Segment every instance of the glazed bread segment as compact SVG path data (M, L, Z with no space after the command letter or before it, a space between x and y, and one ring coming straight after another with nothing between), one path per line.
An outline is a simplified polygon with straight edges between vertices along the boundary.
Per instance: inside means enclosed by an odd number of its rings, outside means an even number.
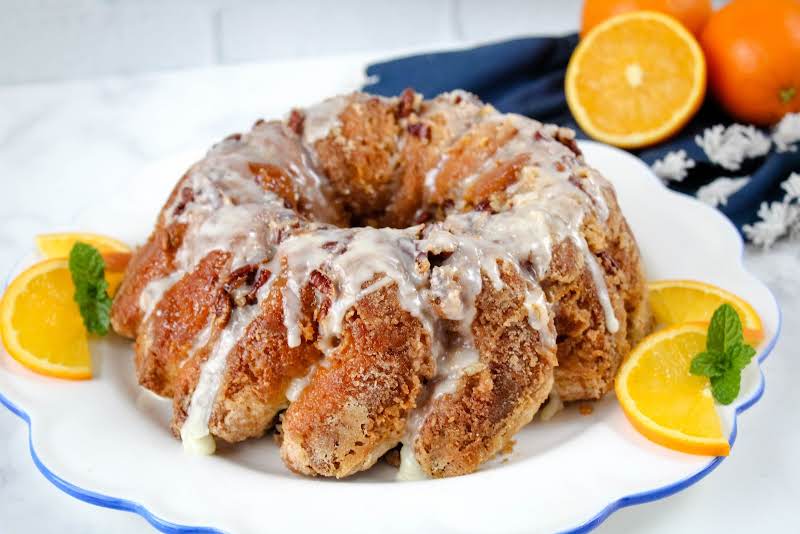
M617 206L613 191L606 190L605 197L611 207L606 222L589 217L582 228L588 247L603 270L603 276L619 326L615 334L608 333L605 315L598 299L594 281L580 253L571 243L565 242L554 247L551 271L541 285L557 310L554 319L559 338L558 345L558 367L555 373L555 386L562 401L601 399L613 386L614 378L624 356L651 328L650 314L646 302L646 283L637 246Z
M283 416L281 454L288 467L298 473L341 478L369 468L387 451L395 446L402 438L408 417L424 382L432 376L432 366L429 336L420 322L403 309L396 295L396 287L390 285L369 294L357 302L348 314L340 342L326 364L317 369L310 383Z
M136 363L139 383L157 394L170 397L175 394L175 383L180 368L194 346L198 344L197 340L200 334L208 325L215 313L214 309L230 258L229 254L219 251L214 251L200 261L195 270L185 275L166 291L141 327L136 346Z
M551 391L556 360L553 348L547 348L537 331L530 326L524 305L525 295L525 282L512 267L505 265L502 269L503 289L495 289L490 279L483 275L483 289L476 302L477 314L472 324L472 331L480 356L479 360L460 380L454 391L435 399L429 411L423 413L419 429L415 429L416 438L407 445L412 446L421 468L430 477L456 476L469 473L504 449L518 430L529 423Z

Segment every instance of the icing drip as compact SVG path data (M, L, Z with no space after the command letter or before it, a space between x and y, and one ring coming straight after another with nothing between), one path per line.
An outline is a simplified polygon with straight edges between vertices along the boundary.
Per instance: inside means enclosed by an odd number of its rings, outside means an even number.
M300 293L314 271L322 273L333 285L335 295L326 315L320 322L320 344L322 348L330 347L334 338L340 335L345 314L357 301L366 295L392 283L396 284L401 305L431 330L431 319L419 291L427 277L417 267L417 250L414 240L422 227L414 227L402 230L389 228L379 229L367 227L352 229L320 229L312 233L296 235L285 241L277 252L286 264L286 284L283 291L284 313L284 323L287 329L289 347L300 345L299 318ZM328 249L324 246L329 243L344 244L340 247Z
M303 141L308 146L313 146L315 142L328 136L331 131L339 128L341 124L339 116L349 103L350 99L350 95L342 95L329 98L321 102L304 110L305 116L303 124Z
M259 304L234 308L226 327L222 330L207 359L201 366L198 380L191 397L186 419L181 428L180 434L185 449L189 452L201 454L213 454L215 450L215 442L209 431L209 422L217 395L221 386L227 363L227 356L253 320L257 317L261 310ZM272 279L259 290L259 302L268 294L272 284Z

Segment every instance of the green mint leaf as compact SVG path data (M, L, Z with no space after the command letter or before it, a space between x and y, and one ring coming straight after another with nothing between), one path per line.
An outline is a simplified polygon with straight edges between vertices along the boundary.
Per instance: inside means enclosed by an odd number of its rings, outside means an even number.
M689 370L691 374L709 377L713 396L717 402L727 405L735 400L740 391L741 371L749 364L756 352L754 348L744 343L741 322L734 308L728 304L722 304L714 313L708 328L706 344L706 351L699 353L692 359Z
M734 401L738 395L740 390L741 370L734 368L730 368L723 375L710 378L713 397L718 402L724 405L728 405Z
M726 303L717 308L713 315L709 326L706 347L708 352L726 353L732 347L741 344L743 339L741 322L734 308L730 305Z
M717 352L703 352L698 354L692 359L690 367L690 374L711 377L721 376L726 371L725 359L725 355Z
M111 299L107 292L108 286L104 276L105 268L105 262L98 250L87 244L79 242L71 249L69 259L69 268L75 289L74 298L79 307L84 324L88 332L103 335L108 333L110 321Z
M740 370L744 369L749 364L756 352L754 348L748 345L742 343L731 348L727 355L730 361L731 367Z

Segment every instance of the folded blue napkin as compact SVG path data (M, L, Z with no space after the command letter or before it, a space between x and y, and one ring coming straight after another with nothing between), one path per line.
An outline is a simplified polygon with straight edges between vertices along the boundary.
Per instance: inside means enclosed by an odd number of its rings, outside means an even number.
M777 239L800 228L800 175L791 173L800 171L800 114L789 117L775 130L767 131L737 124L718 107L709 95L701 109L691 122L674 137L655 146L632 152L646 162L672 189L696 196L720 209L753 242L768 246ZM577 34L560 37L523 38L462 50L423 54L369 65L367 72L370 82L363 90L379 95L394 96L411 87L427 96L459 88L472 92L501 111L523 114L541 121L572 127L580 138L587 138L575 122L567 106L563 88L566 67L578 40Z

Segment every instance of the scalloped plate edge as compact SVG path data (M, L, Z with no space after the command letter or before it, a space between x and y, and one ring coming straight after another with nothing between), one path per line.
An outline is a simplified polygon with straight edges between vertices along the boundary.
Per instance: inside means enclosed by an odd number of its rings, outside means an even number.
M145 505L129 500L99 493L79 487L63 479L50 470L39 457L33 445L31 434L32 421L29 415L0 392L0 403L26 423L28 430L29 451L34 464L44 477L62 491L75 498L96 506L135 513L143 518L157 530L170 534L223 534L225 531L210 527L193 526L177 524L163 519L149 511ZM673 483L648 490L623 496L609 503L590 519L573 528L561 531L561 534L571 534L586 533L596 528L614 512L623 508L663 499L691 486L709 474L721 464L725 457L715 457L704 467L693 474ZM757 403L763 395L765 388L765 379L763 371L760 366L773 350L780 336L783 320L782 311L774 294L771 290L745 267L743 259L744 243L738 231L730 221L717 210L703 203L695 201L724 222L735 235L739 245L739 268L750 276L752 280L764 287L771 297L778 313L778 321L775 333L761 352L757 360L759 368L759 386L749 398L736 407L729 442L733 447L738 431L738 416ZM8 273L4 282L3 289L7 286L12 275L17 272L23 260L19 260ZM632 158L631 154L616 148L589 141L589 144L598 145ZM667 193L687 199L692 198L665 188ZM658 179L651 173L653 181Z

